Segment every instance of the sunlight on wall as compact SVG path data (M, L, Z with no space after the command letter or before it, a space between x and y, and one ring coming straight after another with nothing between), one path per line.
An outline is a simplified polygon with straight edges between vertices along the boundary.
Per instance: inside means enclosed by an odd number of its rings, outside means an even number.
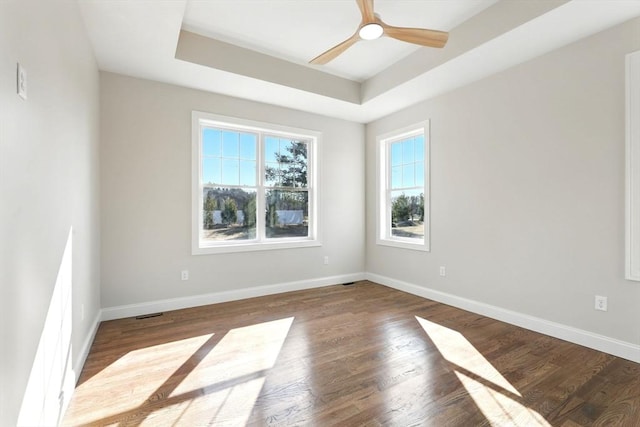
M500 426L504 425L519 426L550 426L542 416L521 403L523 397L478 350L459 332L445 327L417 316L415 317L444 358L452 365L454 372L482 413L492 425Z
M34 360L18 418L18 426L42 426L57 425L66 408L73 391L75 383L75 375L72 369L72 347L71 343L72 325L72 230L70 230L60 264L53 292Z

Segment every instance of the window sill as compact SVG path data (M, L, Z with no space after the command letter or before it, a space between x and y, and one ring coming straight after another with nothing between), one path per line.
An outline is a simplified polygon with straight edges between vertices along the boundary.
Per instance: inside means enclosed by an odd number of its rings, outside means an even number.
M192 255L205 255L212 254L235 253L262 251L287 249L311 247L317 247L322 246L321 242L317 240L304 240L288 241L252 243L236 243L224 244L213 246L196 247L192 248Z
M376 244L378 245L406 249L425 252L429 252L430 248L427 246L426 242L415 243L407 241L400 240L382 239L377 239Z

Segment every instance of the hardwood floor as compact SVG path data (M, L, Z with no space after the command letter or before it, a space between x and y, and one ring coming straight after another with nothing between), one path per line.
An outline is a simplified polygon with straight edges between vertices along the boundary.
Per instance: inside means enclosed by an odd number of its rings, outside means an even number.
M122 319L101 324L62 425L251 426L525 426L640 426L640 365L632 362L368 282L346 286L340 285L176 311L145 319Z

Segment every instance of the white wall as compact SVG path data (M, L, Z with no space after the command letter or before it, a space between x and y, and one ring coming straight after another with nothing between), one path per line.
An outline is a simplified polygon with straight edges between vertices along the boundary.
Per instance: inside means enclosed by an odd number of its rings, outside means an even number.
M101 77L101 119L102 303L105 310L133 304L144 304L130 311L119 311L106 315L112 317L144 312L161 306L149 304L155 301L223 293L228 297L243 296L242 290L255 287L296 283L295 288L311 281L317 285L327 278L340 279L362 274L364 270L364 131L363 125L204 92L102 72ZM319 131L323 133L321 152L321 179L323 227L323 247L244 253L191 256L191 110L195 110ZM189 281L181 281L180 273L184 269L190 270ZM330 265L323 265L324 255L329 256ZM202 301L195 298L183 304L188 305Z
M0 425L15 426L32 367L39 369L55 361L65 362L67 347L72 346L71 364L77 367L82 361L83 347L91 333L99 310L99 221L98 200L99 74L76 3L69 1L10 1L0 1L0 343ZM60 365L46 372L47 378L36 379L31 389L39 399L57 399L61 384L51 384L44 390L47 380L66 367ZM18 61L26 68L28 79L28 100L24 101L16 95L16 65ZM61 305L51 297L57 281L71 285L71 307ZM61 319L46 328L44 323L48 312L67 315L71 321L70 329L63 333ZM71 339L64 347L44 340L36 359L38 343L46 335L47 339ZM63 265L63 252L72 247L68 265ZM31 401L33 408L41 407L45 402ZM57 357L49 345L57 345ZM72 229L71 244L67 245L67 239ZM65 272L68 266L72 278Z
M511 69L377 121L367 126L366 158L367 168L367 212L375 213L375 136L424 119L431 119L431 253L424 253L375 245L374 215L367 216L367 271L380 276L508 310L629 343L640 345L640 285L624 280L624 55L640 48L640 20L636 19ZM595 294L608 296L609 312L594 311ZM447 277L439 277L438 266L447 266Z

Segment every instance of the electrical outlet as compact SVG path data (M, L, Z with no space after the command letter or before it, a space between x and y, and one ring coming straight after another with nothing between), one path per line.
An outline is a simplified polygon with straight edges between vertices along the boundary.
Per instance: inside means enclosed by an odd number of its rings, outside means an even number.
M189 271L187 270L182 270L181 275L181 280L185 281L188 280L189 280Z
M595 298L595 309L601 311L607 311L607 297L603 296L600 296L596 295Z
M445 266L440 266L439 272L440 276L446 276L446 270Z
M17 65L17 93L22 99L27 100L27 75L26 71L19 62Z
M324 256L323 261L324 265L328 265L329 263L329 258L328 256Z

